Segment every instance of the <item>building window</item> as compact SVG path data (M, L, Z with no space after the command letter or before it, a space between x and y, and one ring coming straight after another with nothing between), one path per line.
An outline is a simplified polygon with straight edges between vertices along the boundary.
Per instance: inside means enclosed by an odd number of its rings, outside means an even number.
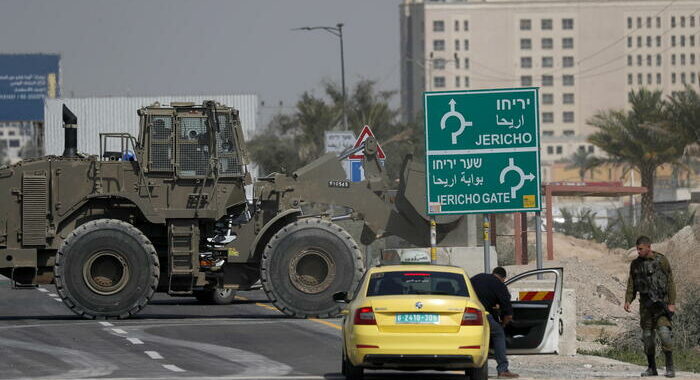
M438 58L433 60L433 66L435 70L444 70L446 66L446 60L442 58Z
M551 154L550 155L554 153L554 147L552 146L547 146L547 154Z
M544 130L542 133L543 136L553 136L554 134L554 132L550 130Z
M652 40L651 36L647 36L646 39L646 45L647 47L651 47L652 45Z
M541 39L542 49L552 49L553 47L553 39L551 38L543 38Z
M630 48L633 46L632 37L627 37L627 47Z
M572 75L563 75L562 77L562 81L564 86L573 86L574 84L574 76Z
M695 82L696 77L696 73L695 72L691 72L690 75L690 82L694 84Z
M542 67L545 68L552 68L553 66L553 57L549 56L544 56L546 57L542 57Z
M542 75L541 82L542 80L542 86L553 86L553 76L551 75Z
M673 54L671 56L671 63L672 65L676 65L676 56L677 55Z
M573 49L574 45L574 43L573 38L563 38L562 41L562 45L563 49Z
M656 57L656 66L661 66L662 58L660 54L657 54Z
M455 38L454 43L455 43L454 50L459 51L460 49L460 40L456 39Z
M470 80L469 76L465 76L464 79L464 87L469 88L470 84Z
M674 35L672 36L671 37L671 46L674 47L676 46L676 36Z
M685 54L680 54L680 63L681 65L685 65L686 61L686 59L684 58L686 58Z
M522 38L524 39L520 39L520 46L521 50L530 50L532 46L531 39L527 38Z
M16 131L8 131L8 135L10 136L14 136L16 135Z
M661 80L662 78L661 73L657 73L656 76L656 84L659 85L661 84Z
M532 76L528 75L523 75L525 76L521 76L521 85L524 86L532 86Z
M459 31L459 24L460 26L459 20L455 20L454 23L454 31Z
M683 36L680 36L680 45L681 47L685 47L685 44L686 40L685 35L681 35Z
M690 27L694 27L695 25L695 20L694 16L691 15L689 18L689 25Z
M455 68L458 69L460 68L460 61L456 56L455 54L455 60L453 61L455 65Z
M652 26L652 21L651 17L647 17L646 20L646 28L651 28Z
M553 98L554 100L553 94L549 93L545 93L547 94L542 94L542 103L550 105L553 104Z
M686 22L685 16L681 16L680 19L680 25L681 27L685 27L685 20Z
M562 154L562 146L556 146L556 153L558 154Z
M532 68L532 58L530 57L521 57L521 68Z
M433 50L436 51L444 51L445 49L445 41L441 39L437 40L434 40L433 43Z
M661 36L656 36L656 47L661 47Z
M652 83L652 75L651 73L647 73L647 85L651 85Z
M2 131L0 131L0 136L4 136L4 132Z
M562 59L562 63L563 67L573 67L574 65L574 58L571 56L564 56Z
M20 141L15 139L11 140L9 140L9 147L15 148L20 146Z
M637 85L642 85L643 83L643 75L640 73L638 73L637 76Z
M468 31L469 29L469 22L468 20L464 20L463 23L463 29L464 31Z
M529 19L520 19L520 30L531 30L531 20Z
M695 45L695 35L690 35L689 38L689 43L691 47L694 47Z
M445 77L441 76L438 76L434 77L434 87L437 88L444 88L445 86Z
M674 28L676 27L676 20L675 16L672 16L671 19L671 27Z
M460 76L456 76L455 79L455 87L458 88L459 88L461 84L460 83L461 78Z
M681 82L682 84L686 84L686 74L687 73L683 72L681 74Z
M469 69L470 67L470 63L469 58L464 58L464 67L465 69Z
M695 53L691 53L690 56L690 65L694 65L695 63Z
M465 51L468 51L469 49L469 41L470 40L466 39L463 42L463 47Z
M646 60L647 66L651 66L652 64L652 56L648 54L646 57Z
M628 66L632 66L633 64L633 59L631 55L628 55L627 58L627 64Z
M552 30L552 19L542 19L541 22L541 29L544 30Z
M641 17L637 17L636 22L637 20L636 25L637 23L637 29L642 28L642 19Z
M631 29L633 25L633 22L631 17L628 17L627 20L627 25L628 29Z
M637 47L640 48L642 47L642 38L643 37L639 36L637 38Z
M633 74L629 73L628 76L628 85L632 85L633 83Z
M661 17L656 17L656 28L661 28Z
M553 123L554 119L553 113L551 112L543 112L542 115L542 122L545 123Z
M672 73L671 76L671 82L672 84L676 84L676 73Z
M572 30L574 25L574 20L570 18L564 18L566 19L562 19L562 29L565 30Z
M563 122L568 123L573 123L574 121L574 112L572 111L567 111L563 112Z
M595 146L591 145L589 146L588 147L588 152L590 153L594 153L594 147Z
M575 134L576 133L572 130L564 130L563 133L564 136L574 136Z
M437 21L433 21L433 32L444 32L445 24L444 26L444 21L440 20L435 20Z
M640 54L638 55L637 56L637 66L642 66L642 55Z
M574 94L572 93L564 93L563 96L563 104L574 104Z

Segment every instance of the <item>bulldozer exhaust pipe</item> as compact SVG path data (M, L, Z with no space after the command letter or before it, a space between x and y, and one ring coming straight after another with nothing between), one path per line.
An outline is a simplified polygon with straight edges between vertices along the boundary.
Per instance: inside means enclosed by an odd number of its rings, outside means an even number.
M64 147L63 157L73 158L77 156L77 118L68 108L64 103L62 110L62 114L64 126Z

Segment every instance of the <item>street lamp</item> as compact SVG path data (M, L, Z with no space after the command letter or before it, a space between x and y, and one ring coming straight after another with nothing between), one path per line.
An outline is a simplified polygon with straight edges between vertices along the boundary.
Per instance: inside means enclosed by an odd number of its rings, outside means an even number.
M312 27L308 26L291 29L294 30L299 30L310 31L319 29L324 30L338 37L340 42L341 75L342 87L342 101L343 123L344 129L348 130L347 120L346 105L346 92L345 79L344 60L343 39L343 35L342 30L344 23L338 23L335 27L329 26L314 26Z

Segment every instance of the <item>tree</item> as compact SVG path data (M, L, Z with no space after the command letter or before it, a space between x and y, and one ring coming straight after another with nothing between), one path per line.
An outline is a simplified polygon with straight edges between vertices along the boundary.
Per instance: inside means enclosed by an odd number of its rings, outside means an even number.
M668 99L668 112L673 132L683 141L688 149L687 152L697 156L700 152L700 96L694 89L687 85L684 91L674 92Z
M626 165L639 171L641 176L641 185L647 188L647 192L642 195L642 218L643 226L647 228L653 226L654 214L654 207L653 202L655 171L660 165L677 162L683 151L683 144L670 133L670 124L667 117L666 106L660 90L652 91L643 88L629 93L629 102L632 110L609 110L598 113L587 123L599 129L587 139L608 154L606 161L620 165Z
M600 159L594 156L589 152L583 149L579 149L570 156L567 160L568 164L565 169L578 169L579 173L580 180L584 181L585 177L585 173L590 170L592 171L596 166L600 165Z

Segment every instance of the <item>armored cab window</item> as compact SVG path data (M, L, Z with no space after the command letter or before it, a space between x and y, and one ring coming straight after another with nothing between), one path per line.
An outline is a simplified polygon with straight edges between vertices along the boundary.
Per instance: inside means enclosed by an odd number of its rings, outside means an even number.
M217 148L219 160L219 172L221 176L243 176L243 169L235 138L234 137L234 127L232 117L230 114L219 114L217 115L219 122L219 131L217 134Z
M150 149L149 154L150 170L155 171L172 171L173 165L173 148L172 144L173 130L173 119L169 116L160 116L154 115L150 117Z
M179 166L178 172L180 176L203 176L207 175L210 157L209 142L209 135L207 129L207 119L204 117L182 117L180 121L178 139L178 150L177 154Z

